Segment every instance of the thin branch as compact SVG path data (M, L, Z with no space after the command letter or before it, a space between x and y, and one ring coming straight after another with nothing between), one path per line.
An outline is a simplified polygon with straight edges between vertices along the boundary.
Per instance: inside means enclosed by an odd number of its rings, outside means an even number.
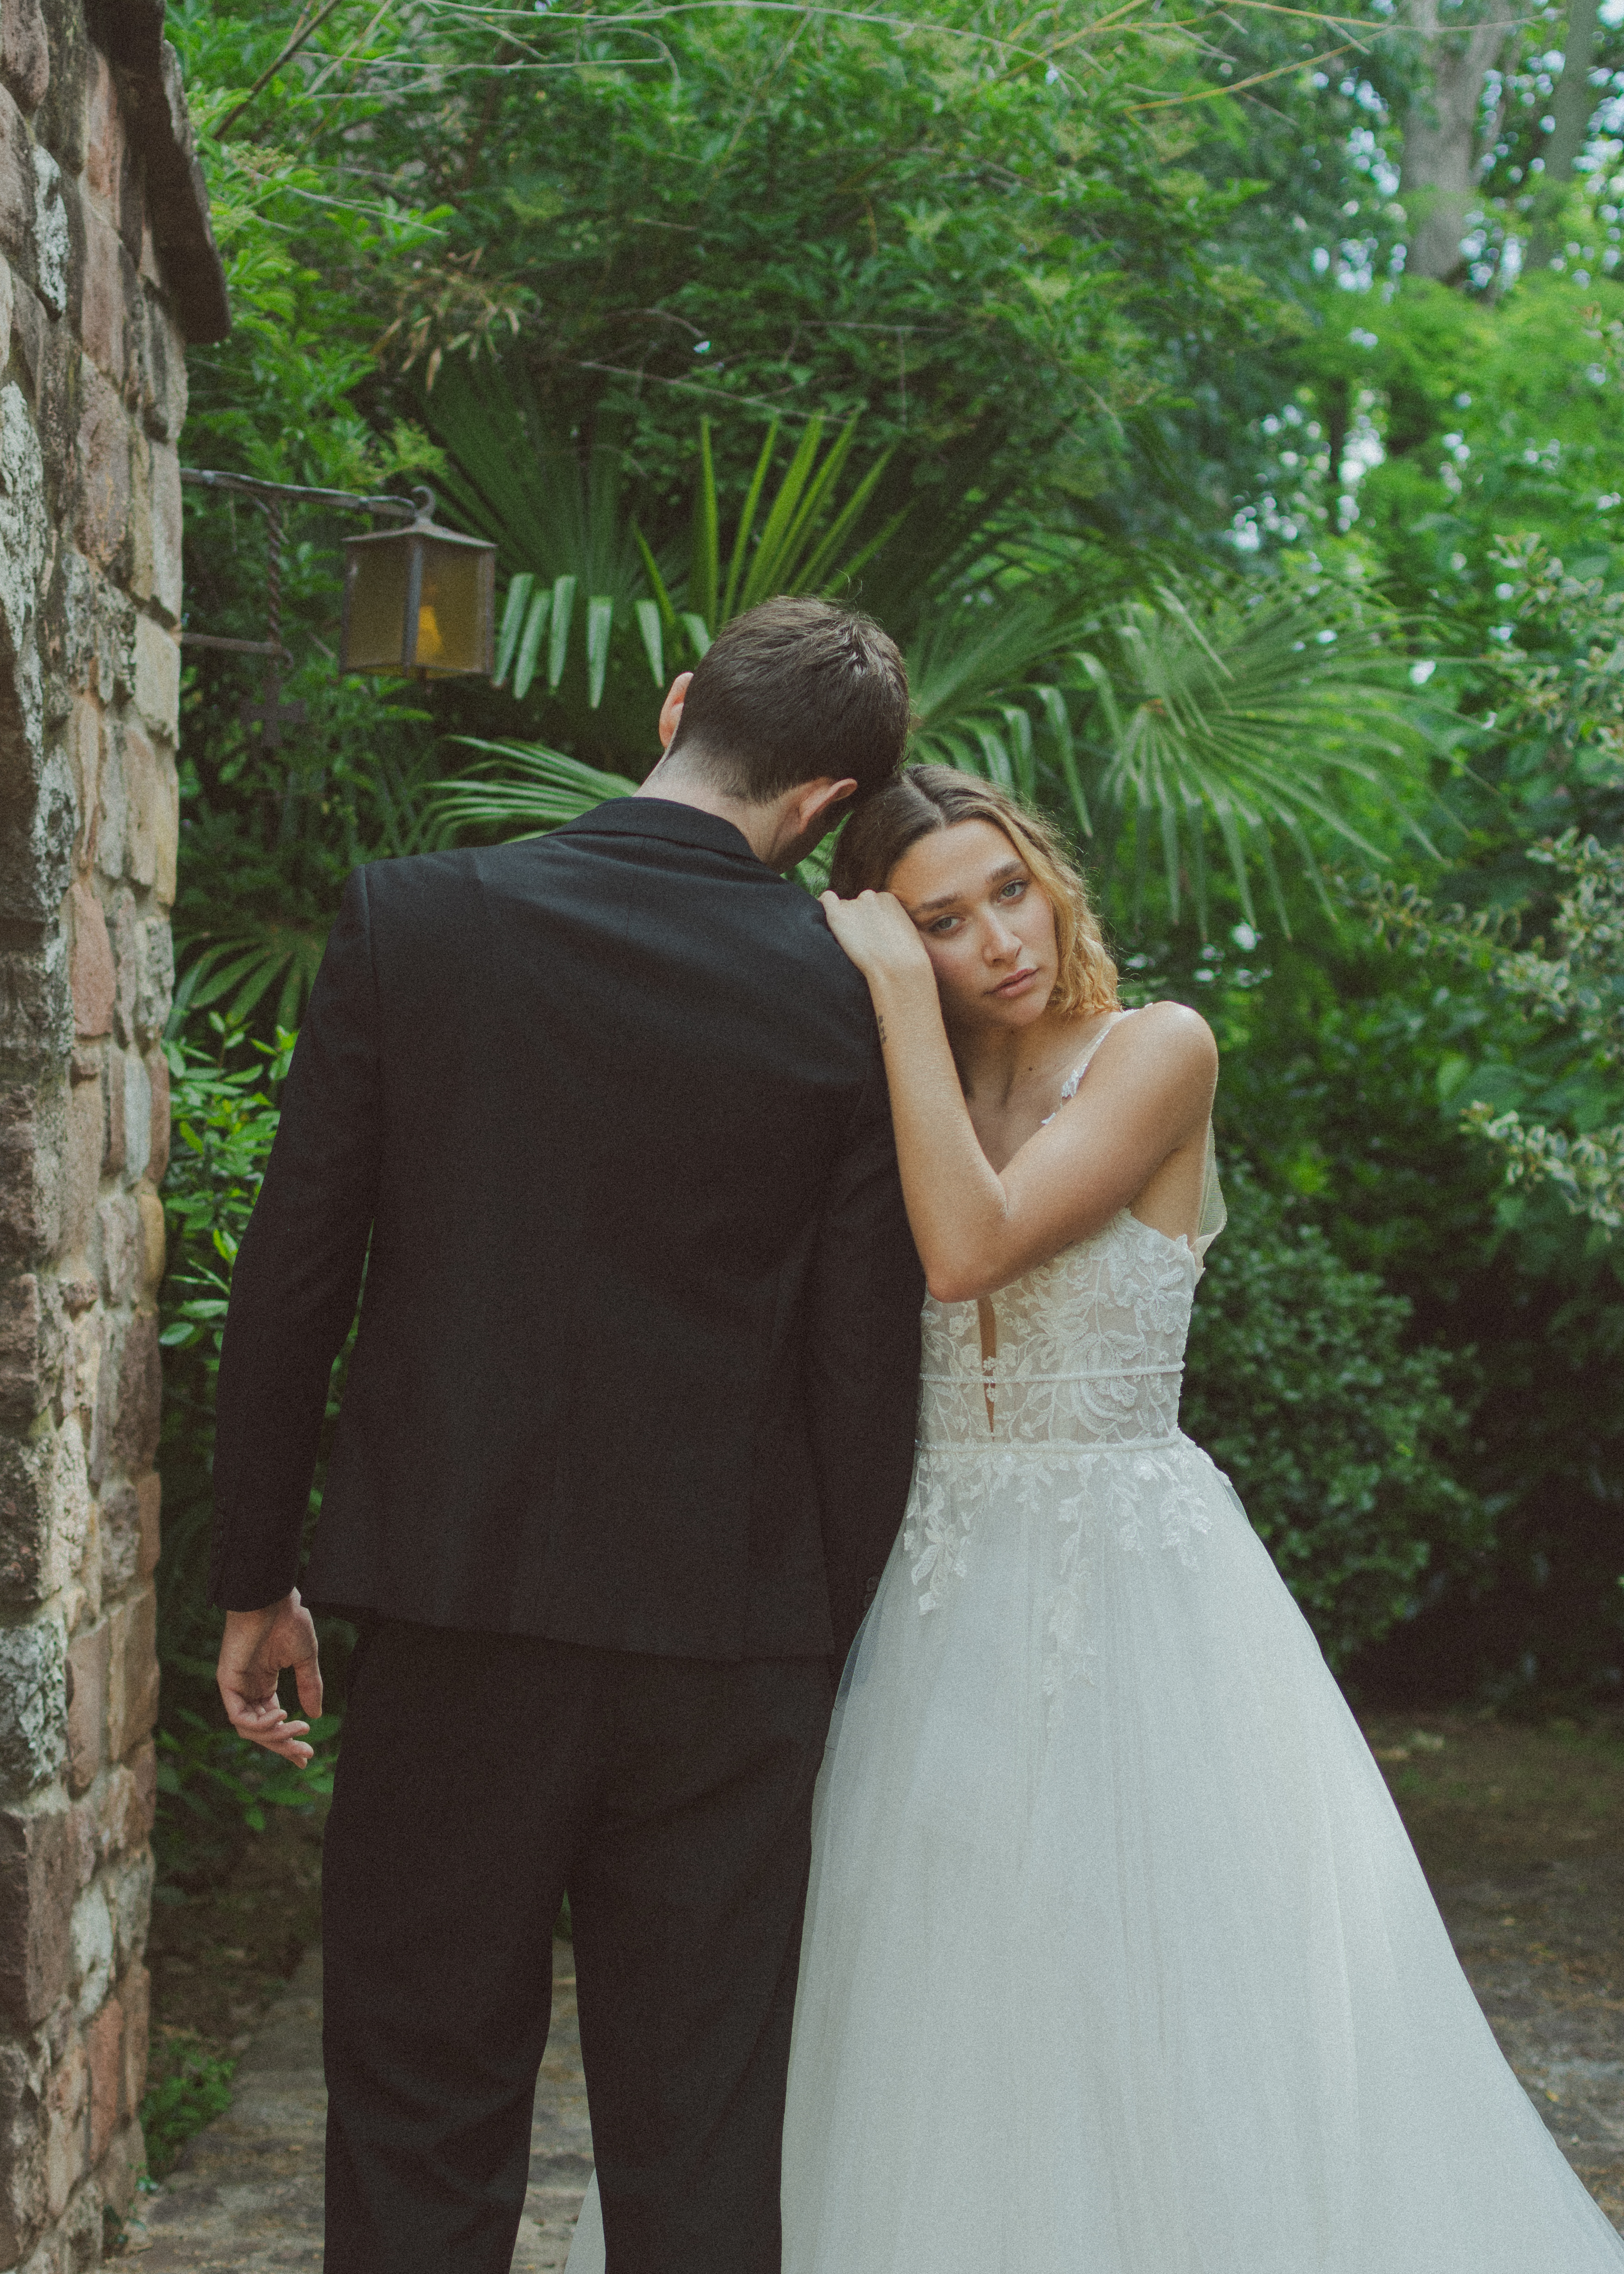
M1320 64L1352 51L1352 42L1305 59L1295 61L1229 86L1218 85L1192 94L1164 98L1125 106L1127 111L1135 112L1169 107L1178 107L1237 93L1293 72L1308 70Z
M263 89L335 11L345 0L325 0L325 4L306 25L302 20L274 62L253 83L245 94L215 129L216 139L223 140L230 129Z

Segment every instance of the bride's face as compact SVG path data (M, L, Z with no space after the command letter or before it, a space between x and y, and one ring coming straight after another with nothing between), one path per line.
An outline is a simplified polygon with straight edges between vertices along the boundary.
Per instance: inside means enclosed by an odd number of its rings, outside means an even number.
M927 946L950 1026L1027 1027L1044 1013L1059 975L1054 910L1013 843L991 822L977 819L958 823L916 840L893 869L887 885L910 915Z

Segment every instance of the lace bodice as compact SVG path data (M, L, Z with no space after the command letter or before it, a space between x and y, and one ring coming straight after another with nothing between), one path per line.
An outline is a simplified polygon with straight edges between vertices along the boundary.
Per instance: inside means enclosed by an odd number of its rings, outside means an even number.
M1209 1126L1205 1183L1196 1240L1170 1239L1124 1209L1103 1229L980 1302L943 1304L928 1298L922 1320L921 1447L938 1450L1026 1446L1069 1449L1163 1445L1176 1434L1180 1384L1192 1297L1206 1249L1225 1222ZM1062 1105L1076 1095L1088 1065L1110 1028L1132 1013L1119 1013L1097 1035L1061 1088Z
M1179 1397L1192 1303L1205 1251L1225 1219L1208 1132L1207 1179L1196 1240L1169 1238L1124 1209L1102 1228L986 1299L950 1304L928 1297L923 1312L920 1450L901 1544L921 1614L933 1612L971 1572L976 1532L1006 1520L1011 1509L1048 1511L1059 1557L1047 1612L1043 1687L1056 1714L1064 1685L1090 1659L1084 1610L1090 1560L1108 1540L1128 1553L1171 1548L1186 1563L1209 1522L1208 1493L1190 1462L1211 1466L1177 1431ZM1075 1094L1094 1049L1064 1085L1063 1102Z
M1164 1445L1176 1433L1184 1353L1199 1262L1188 1242L1170 1239L1124 1210L1099 1233L1071 1247L987 1299L946 1304L927 1299L924 1314L921 1445L935 1451L1027 1446L1047 1450Z

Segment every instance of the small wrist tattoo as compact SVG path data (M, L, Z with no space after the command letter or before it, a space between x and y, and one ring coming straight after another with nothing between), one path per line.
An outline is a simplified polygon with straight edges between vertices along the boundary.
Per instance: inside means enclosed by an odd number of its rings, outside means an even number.
M883 1048L885 1043L887 1036L886 1024L883 1016L876 1014L876 1021L880 1041Z

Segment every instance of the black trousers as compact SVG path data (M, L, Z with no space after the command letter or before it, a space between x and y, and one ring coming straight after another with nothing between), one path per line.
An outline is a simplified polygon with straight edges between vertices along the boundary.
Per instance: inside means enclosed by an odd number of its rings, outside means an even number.
M550 2019L553 1928L566 1887L571 1902L583 2049L612 2274L778 2274L780 2154L785 2086L808 1864L810 1803L833 1694L824 1660L709 1661L640 1656L383 1622L365 1636L352 1683L323 1863L327 2274L508 2274L528 2176L532 2096Z

